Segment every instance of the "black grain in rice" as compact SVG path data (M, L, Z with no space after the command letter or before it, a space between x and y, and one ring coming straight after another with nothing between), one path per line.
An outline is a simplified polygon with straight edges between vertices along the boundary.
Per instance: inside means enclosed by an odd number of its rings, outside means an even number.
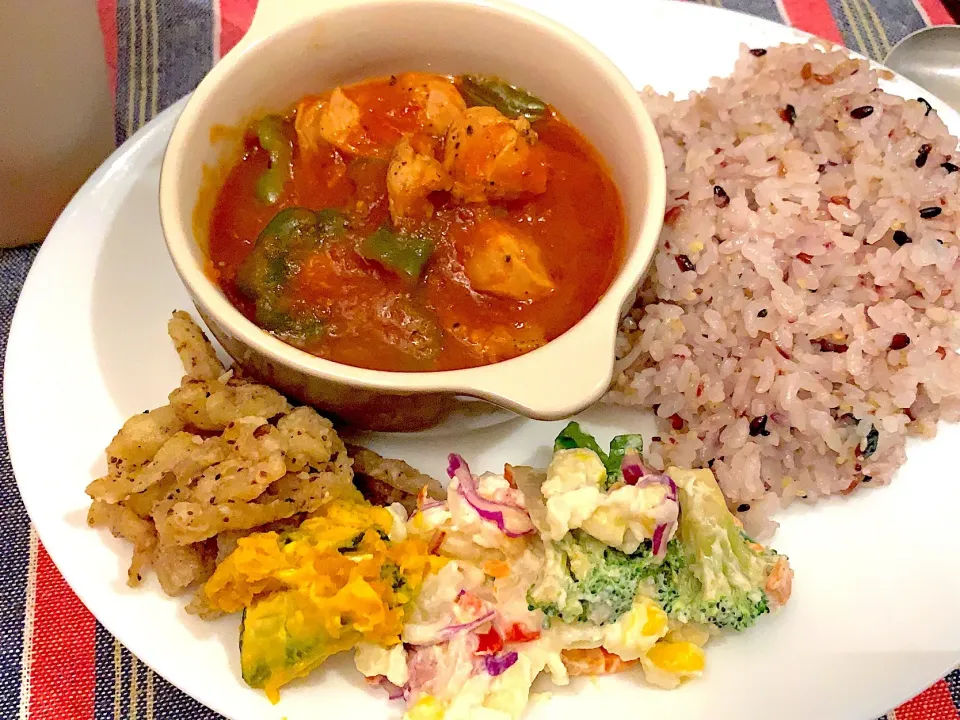
M713 189L715 205L719 208L726 208L730 203L730 197L722 187L716 184Z

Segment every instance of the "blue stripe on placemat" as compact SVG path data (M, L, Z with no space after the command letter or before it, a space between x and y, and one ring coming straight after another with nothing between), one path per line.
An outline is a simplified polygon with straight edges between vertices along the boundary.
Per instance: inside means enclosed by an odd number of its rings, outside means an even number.
M210 0L118 0L116 14L118 43L117 62L116 110L115 117L117 142L122 142L157 113L194 89L213 64L213 15Z
M946 678L947 685L954 704L960 710L960 667L949 674Z
M925 27L925 23L912 0L827 0L847 47L879 61L883 60L893 45L906 34Z
M21 668L29 551L29 520L17 490L10 463L6 432L0 433L0 527L4 528L4 552L0 554L0 718L13 718L17 716L20 694ZM0 358L5 358L7 340L14 311L24 280L36 254L37 247L4 250L0 254ZM0 424L6 423L2 407L0 406Z
M157 675L154 675L154 709L155 717L159 720L165 720L169 718L180 718L192 720L225 720L222 716L193 699ZM318 718L323 716L322 710L316 714Z
M157 20L161 29L158 46L158 108L162 110L194 89L213 65L213 12L209 0L157 0Z
M146 121L146 107L141 111L140 102L141 75L145 70L143 48L148 40L146 36L148 13L141 19L140 6L144 0L118 0L116 8L117 46L117 74L115 116L115 132L118 145L123 143L142 124Z
M94 720L115 720L115 699L117 691L115 687L115 670L114 665L115 641L112 635L108 632L97 621L95 633L95 669Z
M96 688L94 700L94 720L110 720L135 716L141 718L153 717L157 720L223 720L222 716L202 705L166 681L133 656L127 649L117 644L113 636L97 622L96 633Z
M857 8L851 4L853 0L828 0L828 3L845 45L849 48L875 59L878 52L870 43L864 31Z
M736 0L732 2L728 0L721 5L745 13L780 23L784 23L785 21L777 4L776 0Z
M870 4L880 19L888 37L891 43L894 44L906 35L927 26L912 0L870 0Z

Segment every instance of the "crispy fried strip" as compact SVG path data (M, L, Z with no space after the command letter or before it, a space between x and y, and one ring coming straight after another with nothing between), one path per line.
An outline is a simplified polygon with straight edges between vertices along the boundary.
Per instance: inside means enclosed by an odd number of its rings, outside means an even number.
M141 582L146 568L151 565L157 541L157 535L152 523L139 517L131 510L119 505L112 505L96 499L88 510L87 521L89 526L107 528L115 537L124 539L132 543L134 547L130 568L128 570L128 585L135 586Z
M437 499L444 499L445 491L437 480L420 472L402 460L387 459L372 451L355 445L347 445L347 451L353 459L354 482L366 499L375 504L384 505L400 502L410 514L415 511L417 506L417 496L425 488L428 496Z
M225 368L219 360L211 343L200 328L185 311L175 311L168 324L168 333L180 358L187 375L200 380L211 381L215 380L225 372Z

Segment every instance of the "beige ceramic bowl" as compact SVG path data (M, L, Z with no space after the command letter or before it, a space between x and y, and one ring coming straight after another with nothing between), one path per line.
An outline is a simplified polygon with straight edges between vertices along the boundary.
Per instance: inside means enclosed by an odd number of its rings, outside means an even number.
M559 419L580 411L600 398L611 380L617 324L635 298L635 286L651 260L662 223L665 198L664 162L656 132L633 87L608 59L571 31L527 10L493 0L261 0L250 33L205 77L179 118L163 160L160 189L161 219L170 255L202 318L231 356L252 375L302 401L325 410L358 427L381 430L417 430L435 425L453 410L480 399L536 419ZM421 373L373 371L320 359L287 345L254 325L235 309L204 272L209 203L198 202L201 188L239 149L238 133L216 133L218 127L239 127L260 113L286 108L305 94L321 92L340 84L407 70L418 70L449 74L472 72L502 76L553 104L595 145L607 162L624 202L628 237L627 257L611 286L591 312L565 334L529 354L497 364L463 370Z

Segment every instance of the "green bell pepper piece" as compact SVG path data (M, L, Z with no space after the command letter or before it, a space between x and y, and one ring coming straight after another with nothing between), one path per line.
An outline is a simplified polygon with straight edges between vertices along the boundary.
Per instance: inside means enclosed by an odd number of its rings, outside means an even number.
M524 90L493 76L465 75L461 77L460 92L470 106L492 106L508 118L515 119L522 116L531 121L537 120L546 112L547 106L543 101Z
M256 322L263 328L293 339L308 340L322 331L322 320L311 314L292 310L283 297L283 292L286 282L298 269L303 258L330 240L342 234L345 229L345 217L336 209L327 209L316 212L300 206L279 211L260 233L252 250L240 265L235 279L236 285L241 294L255 303Z
M275 115L270 115L261 119L256 126L257 139L262 148L269 153L270 161L269 167L257 180L256 195L262 202L272 205L278 202L287 182L292 176L293 144L287 133L283 119Z
M421 234L402 231L394 231L384 224L364 240L360 247L361 256L379 263L385 267L412 278L418 277L432 254L434 246L432 239Z

